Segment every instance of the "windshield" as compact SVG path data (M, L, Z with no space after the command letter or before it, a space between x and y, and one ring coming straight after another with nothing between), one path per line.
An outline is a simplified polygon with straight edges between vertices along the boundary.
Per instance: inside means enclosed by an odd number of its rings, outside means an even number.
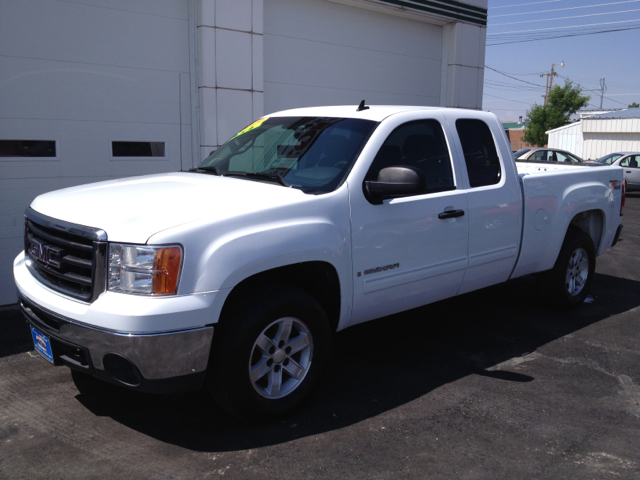
M359 119L318 117L265 117L251 124L206 158L195 170L204 172L208 171L216 174L261 181L268 181L300 189L307 193L324 193L332 191L343 182L366 141L377 125L377 122Z
M623 155L623 154L618 153L614 153L602 157L596 160L597 162L610 165Z

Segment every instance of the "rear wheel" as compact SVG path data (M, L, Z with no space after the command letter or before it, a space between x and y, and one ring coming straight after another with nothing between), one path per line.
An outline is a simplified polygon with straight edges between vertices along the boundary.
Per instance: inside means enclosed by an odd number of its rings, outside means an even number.
M266 421L288 414L300 404L315 384L323 368L330 351L331 333L328 319L322 307L311 295L300 289L280 286L258 295L253 292L247 292L248 301L236 302L234 307L226 310L214 336L216 340L212 348L207 384L216 402L225 410L245 420L252 421Z
M553 304L559 308L570 309L579 307L589 294L595 269L595 247L590 236L581 230L572 228L567 234L554 268L538 278L542 282L543 290Z

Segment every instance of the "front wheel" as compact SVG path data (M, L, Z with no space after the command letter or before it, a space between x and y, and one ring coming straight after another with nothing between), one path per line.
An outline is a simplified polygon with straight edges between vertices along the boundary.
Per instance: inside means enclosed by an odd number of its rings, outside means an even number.
M217 403L224 409L238 417L250 421L267 421L287 414L300 404L315 384L329 355L331 340L331 332L327 316L320 304L311 295L297 288L282 286L272 288L260 294L247 292L247 299L226 311L215 334L216 340L212 347L208 380L208 387Z
M579 308L589 294L595 270L595 247L590 236L580 230L571 228L567 234L559 255L552 270L542 275L539 280L543 283L543 291L548 295L548 299L556 306L565 309Z

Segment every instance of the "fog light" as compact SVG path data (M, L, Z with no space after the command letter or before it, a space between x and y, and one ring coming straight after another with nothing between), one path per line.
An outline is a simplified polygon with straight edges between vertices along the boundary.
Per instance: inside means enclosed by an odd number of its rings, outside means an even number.
M140 385L142 377L139 371L135 365L125 358L116 354L111 353L104 356L103 363L105 370L116 380L128 386L136 386Z

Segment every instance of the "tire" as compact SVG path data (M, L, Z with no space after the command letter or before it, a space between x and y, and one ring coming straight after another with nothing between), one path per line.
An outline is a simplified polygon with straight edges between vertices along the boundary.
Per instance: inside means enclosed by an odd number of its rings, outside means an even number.
M319 378L330 352L332 335L329 321L322 307L311 295L300 289L284 286L269 289L261 294L249 291L230 308L225 310L215 333L210 359L207 386L217 404L228 412L246 421L253 422L266 422L289 414L303 401Z
M567 310L579 307L587 297L590 291L595 269L596 250L591 237L579 229L571 228L567 233L560 252L553 269L540 276L539 279L542 283L544 293L552 305L558 308Z

